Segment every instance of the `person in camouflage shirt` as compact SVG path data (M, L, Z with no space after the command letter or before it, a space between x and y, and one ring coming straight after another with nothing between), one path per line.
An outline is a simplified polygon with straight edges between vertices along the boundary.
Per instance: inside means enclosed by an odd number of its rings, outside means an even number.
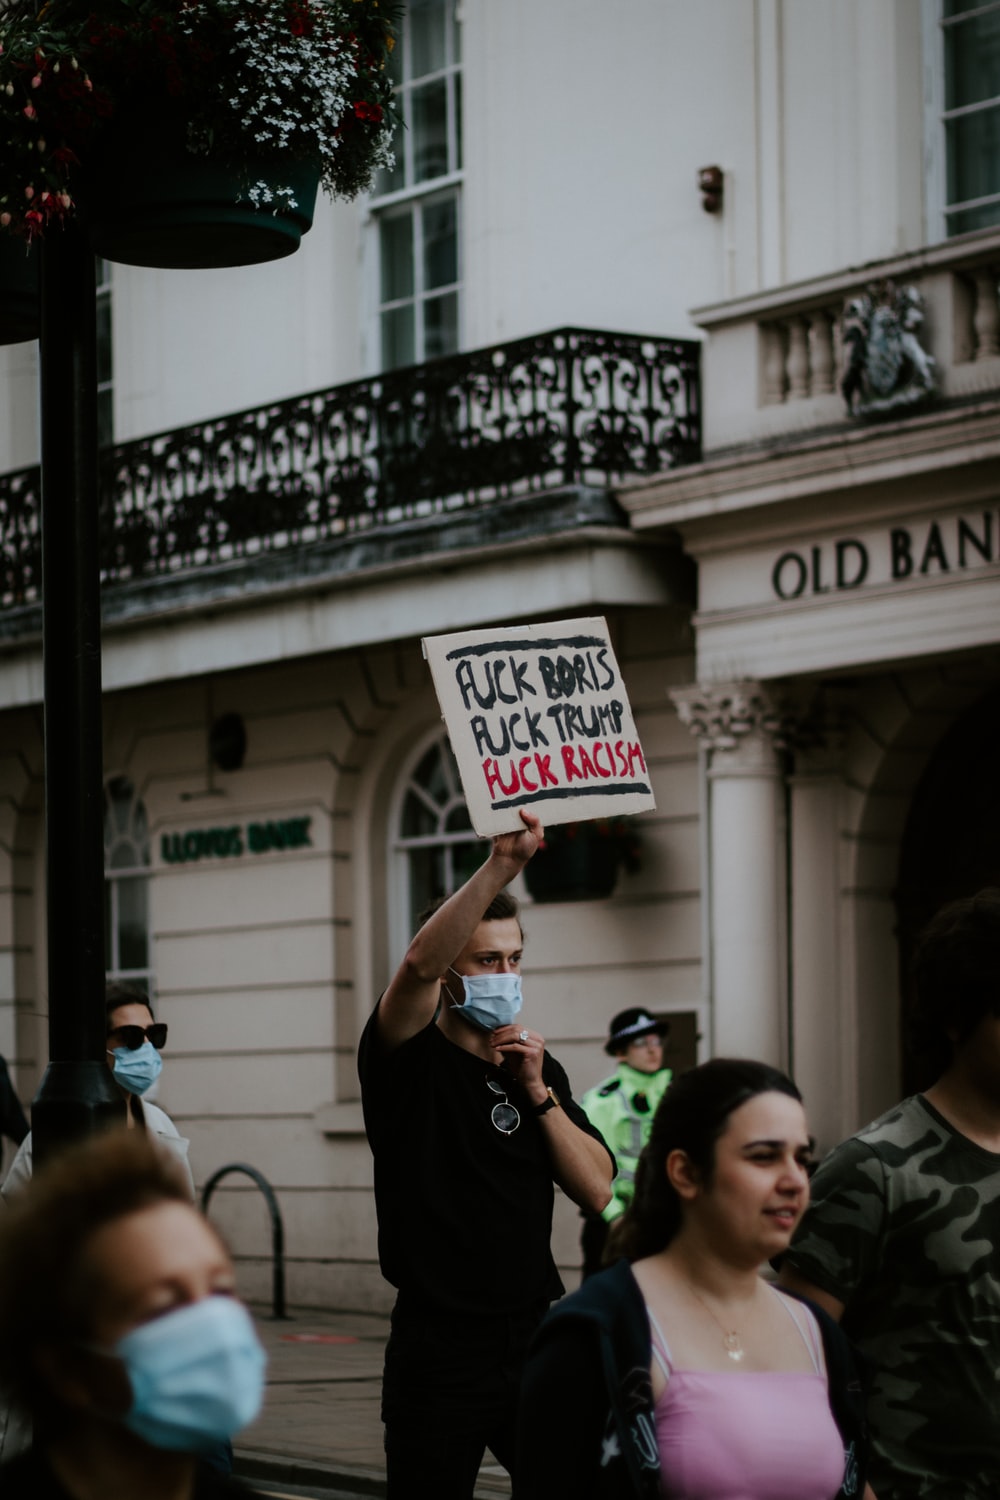
M874 1367L869 1411L873 1444L869 1481L878 1500L990 1500L1000 1494L1000 1064L1000 890L989 890L946 907L934 918L918 946L915 968L919 1012L926 1028L937 1028L951 1043L951 1062L933 1087L901 1103L831 1152L812 1179L812 1201L782 1266L781 1281L842 1319L845 1331Z

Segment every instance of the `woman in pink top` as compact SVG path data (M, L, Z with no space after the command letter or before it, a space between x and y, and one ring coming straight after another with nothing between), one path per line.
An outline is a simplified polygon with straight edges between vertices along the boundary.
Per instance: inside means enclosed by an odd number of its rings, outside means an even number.
M864 1494L865 1428L861 1385L846 1341L836 1325L760 1277L760 1266L786 1249L808 1200L809 1134L798 1090L785 1075L759 1062L717 1059L676 1079L663 1098L637 1172L635 1197L618 1230L615 1247L629 1258L591 1280L552 1310L540 1333L526 1371L515 1495L521 1500L555 1494L627 1500L831 1500Z

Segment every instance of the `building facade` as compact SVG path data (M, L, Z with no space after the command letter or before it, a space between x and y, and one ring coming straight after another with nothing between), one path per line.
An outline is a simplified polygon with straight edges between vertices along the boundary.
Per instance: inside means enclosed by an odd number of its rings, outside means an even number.
M992 732L1000 704L1000 150L1000 6L946 0L624 0L613 12L588 0L410 0L396 55L405 131L395 165L363 203L323 208L297 256L268 266L202 273L102 267L106 360L104 725L108 971L148 982L171 1035L159 1099L189 1138L198 1183L232 1161L251 1162L274 1184L285 1222L291 1302L381 1308L390 1300L375 1263L374 1211L353 1056L364 1021L404 950L416 908L483 857L465 811L419 639L444 631L600 614L608 618L652 778L657 811L639 818L639 870L619 869L611 897L525 904L527 1011L582 1090L602 1075L601 1042L611 1013L637 1003L672 1016L675 1063L721 1053L761 1056L795 1070L821 1144L830 1145L920 1079L904 1053L905 961L916 930L941 900L998 880ZM0 615L0 955L0 1045L27 1100L44 1067L46 1005L35 345L0 350L0 508L5 564ZM231 1178L211 1207L238 1250L248 1293L268 1294L267 1214L254 1188ZM578 1220L560 1204L556 1258L574 1274Z

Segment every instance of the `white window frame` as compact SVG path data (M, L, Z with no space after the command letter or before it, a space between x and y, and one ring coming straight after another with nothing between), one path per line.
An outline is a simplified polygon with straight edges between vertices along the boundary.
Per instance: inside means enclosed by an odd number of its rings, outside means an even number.
M472 829L453 833L442 830L434 834L407 838L402 835L401 828L406 799L418 767L433 746L446 743L447 735L443 728L437 726L419 740L401 767L390 809L388 867L391 872L390 897L390 929L392 952L404 953L413 934L410 907L410 851L417 848L479 845L483 843ZM443 809L435 807L440 823L445 823L449 811L457 805L466 805L460 781L456 779L449 802Z
M464 267L463 198L464 166L458 166L436 177L413 183L413 132L403 127L396 133L396 150L402 149L406 185L391 192L367 196L364 244L364 281L369 315L366 319L364 366L369 375L382 370L382 312L412 302L415 308L414 350L416 363L424 363L424 303L450 293L457 294L457 348L464 348ZM419 232L422 207L451 193L456 196L457 281L427 292L423 285L422 237ZM381 297L380 222L387 213L406 207L415 210L413 249L414 291L411 297L383 304ZM446 27L448 58L445 67L404 81L396 88L402 120L409 120L409 98L414 87L449 78L462 79L463 63L451 55L453 30L450 22ZM447 159L449 163L459 162L460 122L458 115L460 87L451 87L446 94ZM400 50L404 60L409 54L409 13L405 8L400 23ZM456 25L462 26L461 0L445 0L454 5Z
M379 363L381 367L381 319L385 312L412 305L415 319L414 333L415 363L423 363L429 357L426 352L426 333L424 317L426 304L454 293L457 298L457 347L462 347L462 284L461 194L442 183L443 179L434 179L434 192L397 194L379 204L379 224L375 236L378 241L382 218L392 212L392 203L397 200L409 205L413 216L413 252L414 288L411 296L393 301L377 302L376 315ZM448 196L453 190L456 199L457 279L453 282L427 289L423 283L423 211ZM461 174L449 174L454 178Z
M150 919L150 878L152 870L149 822L144 803L130 777L120 774L106 778L104 789L106 819L111 789L118 783L131 789L131 806L128 824L125 830L116 830L114 838L109 840L105 821L105 880L110 908L109 925L109 950L106 954L106 980L136 983L143 985L152 1000L155 988L152 958L152 925ZM122 881L144 879L146 890L146 967L139 969L122 968L118 962L119 902L119 887ZM130 845L135 853L135 863L114 868L110 864L111 849L121 844ZM137 838L134 828L135 811L137 807L142 809L145 825L145 843Z
M922 0L924 55L924 112L925 126L924 175L926 200L925 229L928 243L937 243L950 238L948 208L953 212L993 203L1000 205L1000 194L953 205L948 203L947 168L947 120L996 106L1000 97L945 111L944 53L944 27L955 22L945 18L943 0ZM984 11L995 9L994 0L985 0L980 9Z

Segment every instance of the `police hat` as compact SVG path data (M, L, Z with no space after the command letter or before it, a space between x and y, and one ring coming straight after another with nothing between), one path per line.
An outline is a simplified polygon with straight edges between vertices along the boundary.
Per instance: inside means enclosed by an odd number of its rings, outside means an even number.
M632 1042L642 1037L655 1033L662 1038L669 1033L669 1022L654 1019L644 1008L635 1007L623 1011L615 1015L610 1023L609 1036L603 1049L611 1056L624 1049Z

